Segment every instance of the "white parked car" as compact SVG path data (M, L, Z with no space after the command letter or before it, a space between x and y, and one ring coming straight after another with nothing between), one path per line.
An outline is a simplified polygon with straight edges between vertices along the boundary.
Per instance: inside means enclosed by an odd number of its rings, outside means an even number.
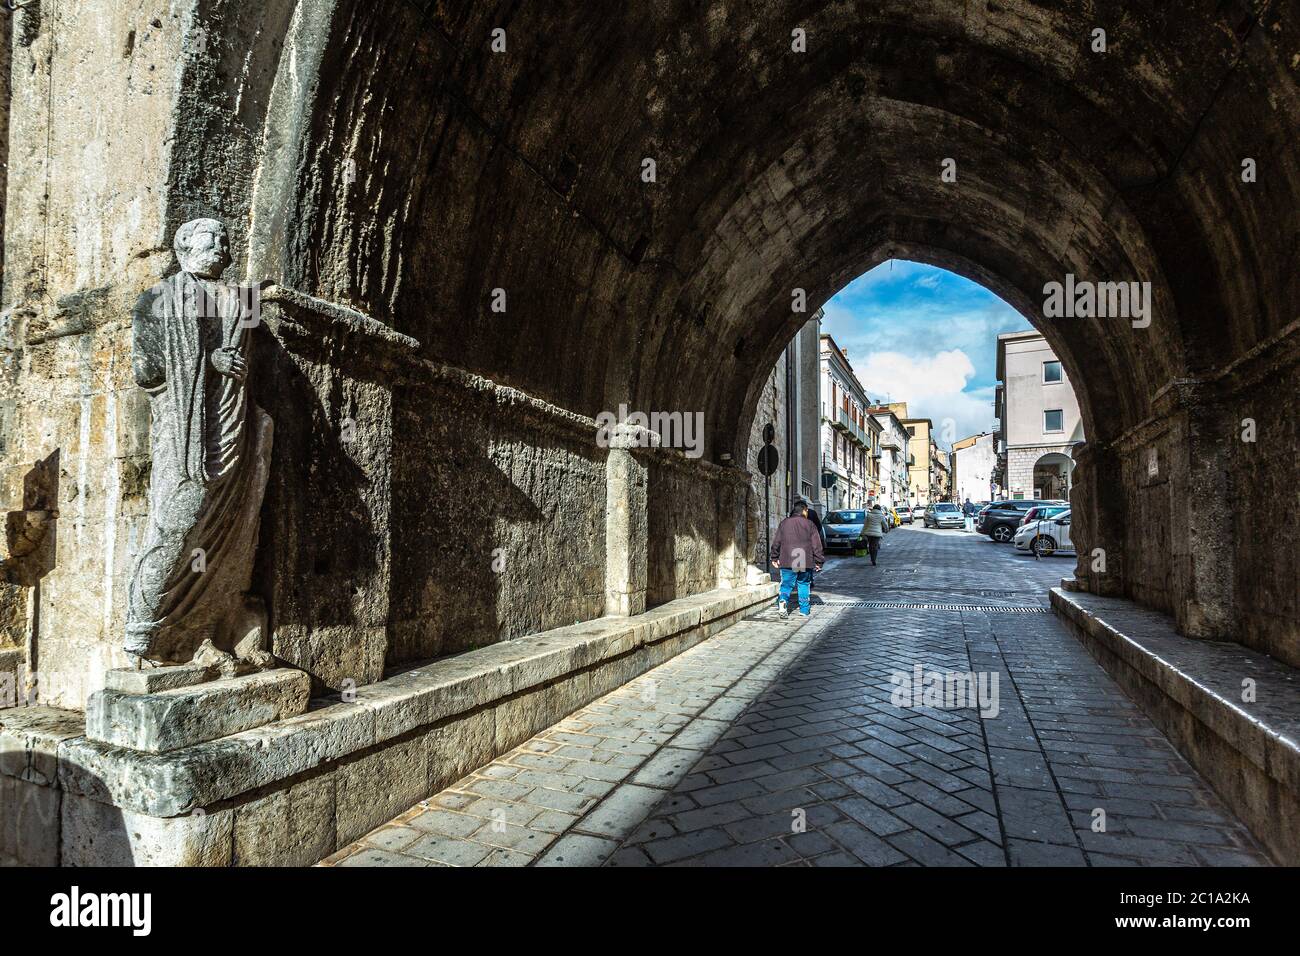
M1017 529L1014 539L1015 548L1020 551L1035 552L1040 555L1049 555L1062 552L1073 552L1074 548L1070 534L1071 528L1071 510L1066 510L1041 520L1033 520Z

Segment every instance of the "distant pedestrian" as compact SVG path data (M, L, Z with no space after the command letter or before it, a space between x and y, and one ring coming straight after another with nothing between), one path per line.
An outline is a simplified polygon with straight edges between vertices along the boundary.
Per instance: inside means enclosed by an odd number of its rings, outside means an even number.
M866 538L872 565L877 565L877 559L881 540L884 534L885 518L881 508L878 504L865 514L863 528L863 533Z
M810 588L813 575L825 563L821 536L816 525L808 517L810 509L805 502L797 500L788 517L781 522L771 543L769 557L774 568L780 569L781 581L778 599L778 609L782 619L789 616L788 603L793 589L797 586L800 614L810 616Z

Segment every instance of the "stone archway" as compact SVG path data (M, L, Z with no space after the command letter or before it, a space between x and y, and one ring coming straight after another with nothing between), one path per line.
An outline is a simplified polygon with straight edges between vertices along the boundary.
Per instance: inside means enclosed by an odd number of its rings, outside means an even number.
M45 582L48 595L76 592L95 607L51 660L77 658L81 644L111 647L122 604L111 572L140 517L135 484L111 462L140 454L127 431L118 447L79 447L86 414L135 415L131 389L94 383L44 430L25 397L59 393L49 356L88 330L86 368L122 357L124 303L170 265L168 231L197 213L230 221L250 278L281 286L285 327L305 328L310 361L286 346L267 354L287 414L303 422L274 478L263 577L281 581L272 613L304 664L372 680L388 663L533 631L600 611L603 589L594 577L550 607L519 609L545 572L530 561L476 579L463 616L429 567L424 544L450 534L476 568L495 547L517 548L538 533L598 544L599 520L547 521L601 509L604 459L583 431L600 412L626 408L702 415L701 458L669 464L656 492L691 502L680 516L652 504L651 561L676 568L655 585L660 595L689 593L719 580L711 561L746 524L718 511L742 484L727 474L746 442L759 379L804 316L791 310L798 289L809 313L853 276L892 255L932 262L984 283L1026 314L1046 336L1081 393L1088 443L1076 454L1076 535L1111 556L1104 575L1080 562L1081 587L1128 596L1174 615L1188 633L1233 638L1296 662L1296 607L1286 602L1288 570L1271 561L1243 576L1260 516L1287 504L1294 425L1267 396L1293 391L1300 288L1287 258L1300 171L1284 145L1294 141L1297 94L1285 51L1292 24L1280 10L1188 12L1105 3L1056 10L896 5L812 9L780 2L751 22L741 12L631 9L596 20L552 4L522 3L502 25L479 4L285 0L249 7L194 0L157 24L59 9L56 57L50 20L21 13L30 80L14 93L11 123L19 142L45 142L57 153L100 143L106 162L55 175L48 204L29 201L46 168L36 152L11 155L5 303L36 360L14 382L13 461L38 460L59 446L71 475L102 475L104 495L79 495L79 518L105 547L83 547ZM106 138L75 106L94 92L73 78L52 103L41 85L109 32L137 37L130 56L92 73L126 97L145 61L179 66L177 85L136 119L150 150ZM1150 322L1044 316L1043 287L1066 277L1151 283ZM498 523L459 539L435 503L467 496L499 510ZM72 227L89 197L138 197L104 202L98 228ZM1188 542L1174 554L1141 546L1160 527ZM330 444L343 419L362 424L359 446ZM1255 412L1259 441L1240 442L1238 423ZM1089 48L1097 24L1110 30L1107 54ZM300 510L304 479L321 513ZM1243 152L1264 174L1243 181ZM810 39L803 53L790 47L796 27ZM1208 507L1228 495L1250 508ZM306 573L320 590L288 585ZM505 53L489 43L504 28Z
M1180 493L1214 459L1237 475L1256 466L1227 460L1227 407L1250 402L1247 379L1230 374L1218 327L1223 314L1251 315L1233 330L1235 356L1282 336L1299 294L1278 256L1285 225L1270 209L1285 208L1297 172L1276 152L1276 178L1244 185L1231 143L1249 139L1268 153L1276 143L1253 132L1283 122L1276 110L1260 115L1256 85L1293 96L1271 33L1244 17L1226 24L1178 24L1154 9L1121 26L1106 8L1058 12L1048 53L1025 54L1038 42L1014 11L981 11L982 30L939 10L929 19L887 7L858 12L851 35L836 30L836 12L774 12L763 23L797 24L823 39L805 57L789 51L788 30L708 28L685 10L669 23L633 11L600 26L525 4L506 27L508 58L489 49L487 22L467 10L426 17L340 2L322 56L293 181L272 203L287 208L283 281L324 300L344 303L419 341L422 354L586 416L619 407L703 413L706 461L742 451L757 380L796 327L791 291L803 288L810 312L849 278L890 255L929 261L983 282L1022 310L1047 337L1079 389L1088 441L1076 479L1079 537L1113 556L1103 577L1081 562L1078 575L1085 588L1127 595L1174 614L1187 630L1208 635L1246 630L1258 647L1286 644L1271 618L1253 615L1227 558L1205 558L1197 536L1223 540L1225 514L1195 512L1197 497ZM1051 320L1042 313L1044 285L1070 276L1151 283L1150 321ZM1146 520L1186 530L1187 554L1167 558L1136 545ZM1155 444L1163 490L1119 493ZM1141 72L1171 45L1204 66L1169 70L1158 84ZM651 530L661 541L708 540L718 529L668 523ZM1084 41L1096 19L1113 22L1111 52L1100 61ZM496 288L511 298L504 322L486 307ZM738 68L750 46L768 51L754 74ZM581 36L583 42L534 44L533 37ZM698 567L678 583L695 588L708 574ZM639 179L647 158L655 161L654 184ZM947 158L955 159L956 182L940 176ZM629 88L647 111L628 113ZM573 76L584 83L581 100L572 100Z
M227 222L247 280L268 284L255 378L278 435L256 571L281 659L311 673L318 691L347 692L417 663L582 621L599 630L614 616L743 584L752 520L747 475L739 467L763 374L805 318L851 278L891 256L934 263L985 284L1025 314L1046 337L1078 389L1086 434L1072 482L1078 587L1171 613L1184 635L1232 640L1300 665L1294 549L1260 547L1295 504L1297 419L1277 398L1300 392L1300 270L1294 269L1299 94L1291 61L1300 25L1287 5L1081 3L764 5L762 17L724 4L626 5L595 18L583 4L376 0L179 0L158 16L144 5L29 5L15 12L5 235L3 448L12 491L35 461L59 461L57 510L12 497L14 527L52 520L54 563L37 588L5 584L3 651L76 679L41 702L76 709L118 664L125 574L148 507L147 414L130 377L129 308L139 292L173 268L170 233L197 214ZM1044 287L1064 281L1146 283L1148 308L1139 315L1059 318L1045 312ZM373 712L339 702L339 735L295 742L302 767L380 746ZM676 417L682 448L643 449L633 428L598 442L597 420L624 412ZM522 732L517 709L442 748L482 754ZM557 711L593 689L573 684L537 690ZM432 710L385 724L389 742L433 719ZM1089 43L1100 25L1110 38L1104 54ZM172 817L183 805L142 810Z

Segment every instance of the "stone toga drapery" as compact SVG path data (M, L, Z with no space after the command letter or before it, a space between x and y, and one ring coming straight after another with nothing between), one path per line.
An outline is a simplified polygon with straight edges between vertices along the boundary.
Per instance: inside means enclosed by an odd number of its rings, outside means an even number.
M227 652L260 622L251 621L247 598L258 531L258 518L268 473L272 432L271 419L249 399L247 379L220 374L210 360L216 350L232 349L246 360L251 332L247 304L240 289L182 271L142 295L135 308L133 368L137 382L150 395L152 466L149 523L129 584L125 648L128 652L158 662L187 662L206 638Z

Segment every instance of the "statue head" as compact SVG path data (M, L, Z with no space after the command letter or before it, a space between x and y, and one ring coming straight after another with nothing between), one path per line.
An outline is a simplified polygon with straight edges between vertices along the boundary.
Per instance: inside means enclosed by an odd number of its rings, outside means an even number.
M205 278L218 278L231 261L228 236L224 225L216 219L200 218L185 223L177 230L174 240L174 249L182 269L186 272Z

